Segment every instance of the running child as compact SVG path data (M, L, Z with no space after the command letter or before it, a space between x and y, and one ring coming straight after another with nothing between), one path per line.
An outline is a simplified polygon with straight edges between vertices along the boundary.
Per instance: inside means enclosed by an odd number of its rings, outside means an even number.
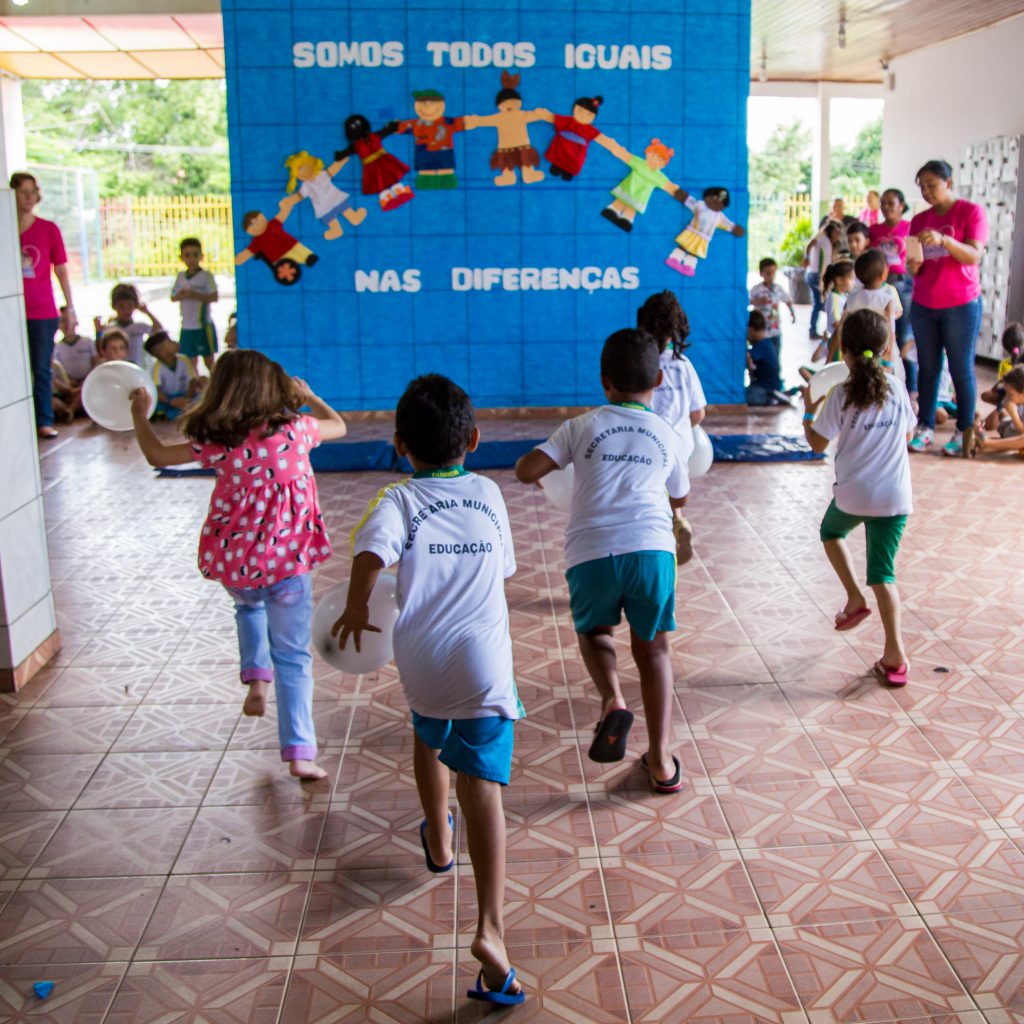
M465 823L479 909L477 930L470 950L482 966L470 998L503 1005L521 1003L525 996L510 965L503 939L506 828L501 795L510 778L515 722L524 716L515 685L504 582L516 569L509 519L499 488L492 480L464 470L465 454L476 449L480 436L469 395L442 375L432 374L413 379L397 405L394 445L416 470L412 477L381 490L352 534L354 554L346 608L332 629L343 649L350 637L359 651L363 631L379 631L369 620L368 601L380 571L397 563L400 609L393 635L395 662L411 710L414 733L414 773L425 817L419 829L426 867L433 873L446 873L455 866L453 818L449 810L450 769L457 773L455 792Z
M691 531L682 513L689 487L687 464L678 436L650 407L654 391L662 381L658 342L644 331L628 329L615 332L603 344L600 373L608 404L565 422L547 442L518 459L514 472L522 483L536 483L554 470L574 465L574 485L565 548L571 611L584 662L601 696L602 709L588 757L603 763L623 760L633 719L620 686L613 635L624 609L629 624L632 653L638 669L650 745L641 760L654 793L675 793L683 787L680 761L672 752L673 674L668 634L675 629L675 589L677 561L684 564L692 558Z
M141 387L130 394L136 439L149 464L159 468L195 461L216 471L216 481L199 545L199 569L203 576L224 585L234 603L241 665L240 678L248 690L243 706L244 715L260 717L265 713L268 683L274 681L282 762L288 762L290 774L303 780L323 779L327 774L316 764L317 742L312 716L313 674L310 650L312 610L311 569L329 558L332 551L319 508L316 484L310 465L310 451L322 442L345 436L346 423L299 379L289 377L279 365L252 348L226 353L215 366L208 387L199 402L182 417L181 430L188 441L171 444L161 442L147 418L149 393ZM313 415L299 413L307 405Z
M212 274L201 267L202 247L198 238L188 237L180 242L180 257L186 269L179 273L172 287L170 300L180 304L182 318L180 336L181 350L190 360L194 369L198 369L198 359L201 355L208 370L212 370L217 349L216 331L211 318L210 307L218 298L216 282Z
M907 446L917 421L903 382L880 366L880 356L888 344L891 329L879 313L864 308L845 317L841 334L842 356L851 373L848 379L816 402L811 401L808 388L803 390L805 409L803 423L806 439L813 452L823 453L831 440L836 439L834 496L821 524L820 533L828 559L848 595L845 607L835 615L836 630L851 630L871 614L866 596L856 578L845 537L863 522L867 540L867 583L875 595L885 635L883 654L874 666L875 675L892 686L906 685L909 666L901 630L901 607L895 572L895 559L908 516L912 511L912 495ZM814 415L824 401L820 415Z

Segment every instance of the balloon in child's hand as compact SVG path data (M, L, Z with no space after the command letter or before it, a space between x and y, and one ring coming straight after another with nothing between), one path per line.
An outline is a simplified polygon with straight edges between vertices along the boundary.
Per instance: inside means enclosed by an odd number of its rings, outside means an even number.
M827 395L834 387L846 381L849 376L849 369L844 361L830 363L812 377L809 383L809 392L812 402L816 402Z
M711 468L714 456L712 444L705 430L700 425L693 427L693 450L689 457L688 464L688 472L691 479L705 475Z
M574 483L574 469L571 463L563 469L553 471L544 476L540 482L545 497L556 508L563 511L568 511L570 507Z
M348 674L364 674L376 671L393 659L393 628L399 612L397 601L397 579L392 573L380 573L369 600L369 622L380 629L380 633L363 630L360 636L360 651L356 651L354 636L348 635L344 650L340 646L340 633L332 637L331 630L345 610L349 583L341 584L327 592L318 604L313 616L312 631L312 646L328 664Z
M124 361L111 361L97 366L86 376L81 393L82 404L89 418L104 428L114 431L127 431L133 428L130 394L138 388L145 388L150 395L148 416L152 416L157 404L157 394L154 382L144 370L132 362Z

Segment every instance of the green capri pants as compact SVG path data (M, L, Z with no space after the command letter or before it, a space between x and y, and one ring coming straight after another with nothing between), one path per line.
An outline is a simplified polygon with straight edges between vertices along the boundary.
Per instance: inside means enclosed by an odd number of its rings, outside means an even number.
M895 582L895 559L907 519L906 514L887 517L855 516L838 510L834 498L826 511L820 527L820 537L822 541L843 539L862 522L865 526L867 555L867 582L868 586Z

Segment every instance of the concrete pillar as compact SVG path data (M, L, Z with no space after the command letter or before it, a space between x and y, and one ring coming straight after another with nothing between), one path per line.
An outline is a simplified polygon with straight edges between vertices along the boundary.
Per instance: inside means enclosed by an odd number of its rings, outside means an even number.
M0 177L4 186L8 182L12 173L26 168L27 160L24 119L23 114L21 80L5 74L0 76Z
M18 225L13 191L3 188L0 192L0 340L0 496L0 690L20 689L60 648L51 583L28 358Z
M827 210L831 196L830 109L831 91L827 83L819 82L816 89L817 94L816 115L813 133L812 172L812 226L816 228L818 222Z

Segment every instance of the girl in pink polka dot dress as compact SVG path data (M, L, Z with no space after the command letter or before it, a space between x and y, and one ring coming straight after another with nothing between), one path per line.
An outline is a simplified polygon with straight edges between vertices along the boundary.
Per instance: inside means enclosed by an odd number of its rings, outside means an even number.
M289 377L281 366L253 349L226 352L215 364L209 386L200 400L179 422L189 442L167 445L158 438L147 417L148 393L142 388L131 394L135 434L148 463L158 468L196 461L216 472L216 481L199 545L199 569L206 578L220 582L234 600L243 685L249 687L242 713L257 717L265 714L268 685L273 680L278 708L281 759L289 763L291 774L302 779L319 779L327 774L315 763L317 748L312 713L313 682L310 637L312 614L311 569L333 553L319 508L316 484L310 464L310 451L323 441L341 438L347 430L344 421L299 379ZM314 415L298 413L306 405Z

